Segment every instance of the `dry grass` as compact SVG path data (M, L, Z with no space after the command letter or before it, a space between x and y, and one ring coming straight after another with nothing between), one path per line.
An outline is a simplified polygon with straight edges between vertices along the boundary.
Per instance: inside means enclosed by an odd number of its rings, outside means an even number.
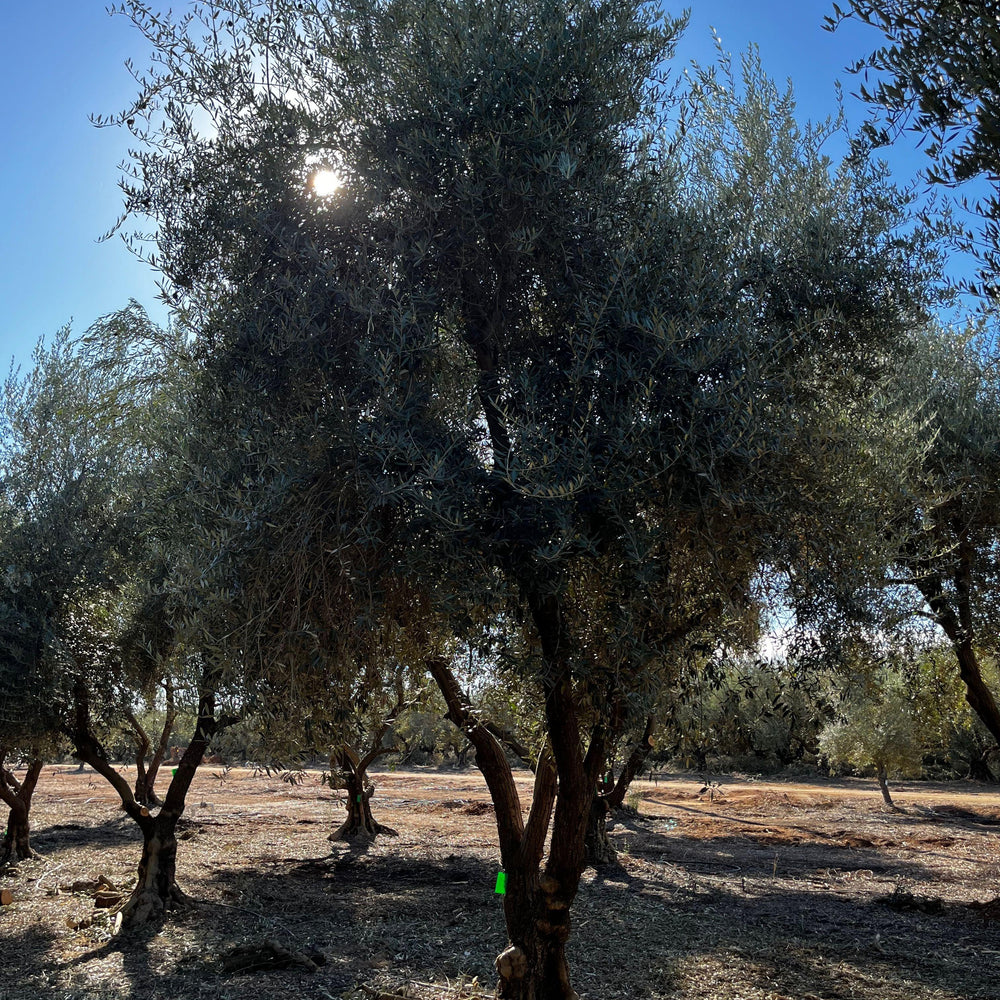
M408 772L380 774L373 808L401 834L354 854L325 840L342 815L314 774L298 787L246 771L206 768L191 791L179 857L179 878L194 902L154 936L114 936L89 895L55 890L100 875L121 886L133 878L140 842L100 778L48 767L40 783L33 812L34 844L44 857L0 878L0 887L13 889L15 903L0 910L0 1000L133 998L137 1000L268 997L272 1000L311 998L474 998L493 990L492 960L506 940L494 886L498 854L489 798L479 773ZM908 786L896 792L902 812L883 811L876 791L864 783L773 784L726 782L701 798L694 782L642 783L640 814L612 828L622 866L585 875L575 909L571 956L575 985L584 999L714 1000L1000 1000L1000 940L996 908L983 907L1000 894L1000 796L968 786ZM238 946L267 940L290 950L321 952L327 961L318 969L224 973L221 957ZM909 904L920 896L941 900L932 913ZM90 926L69 927L98 914Z

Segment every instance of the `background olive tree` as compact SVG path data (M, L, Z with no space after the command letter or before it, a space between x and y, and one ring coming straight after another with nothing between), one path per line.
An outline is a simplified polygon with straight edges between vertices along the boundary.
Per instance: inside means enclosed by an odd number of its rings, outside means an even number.
M174 616L161 593L167 558L178 549L181 504L176 477L176 431L183 423L184 378L188 362L182 339L173 331L159 330L135 304L100 321L78 339L63 330L49 347L38 347L34 368L24 375L13 374L4 385L3 483L11 514L0 535L6 574L0 604L3 625L0 694L4 728L62 741L111 784L144 837L138 882L124 910L127 922L142 923L182 897L175 880L176 826L188 789L217 724L212 663L178 644ZM164 675L169 670L186 703L198 706L195 731L158 810L153 812L113 764L110 742Z

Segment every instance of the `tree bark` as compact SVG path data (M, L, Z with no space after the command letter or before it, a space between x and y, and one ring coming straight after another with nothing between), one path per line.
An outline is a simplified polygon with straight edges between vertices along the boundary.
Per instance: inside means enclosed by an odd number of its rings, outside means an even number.
M891 808L895 810L895 805L891 797L887 781L887 772L884 765L880 764L877 767L877 779L884 803Z
M177 849L176 828L179 814L173 811L162 811L155 817L149 817L151 822L143 825L143 848L137 871L138 876L136 885L122 910L123 922L135 927L157 921L169 910L184 905L186 898L176 882L176 863Z
M921 593L950 642L957 658L960 676L966 688L966 701L1000 746L1000 710L981 673L974 643L974 627L971 600L974 552L969 542L961 541L958 548L959 561L952 578L955 588L955 608L951 606L946 597L941 577L934 574L921 574L916 567L913 572L915 585Z
M346 788L348 795L348 818L328 839L334 841L372 840L380 834L397 837L397 831L375 821L370 808L370 800L376 786L367 778L367 770L375 760L393 749L392 743L385 745L387 736L398 718L410 703L406 701L403 670L399 667L395 676L395 700L372 732L370 749L363 757L346 743L330 756L330 786ZM335 775L339 777L339 785L335 784Z
M651 714L647 718L643 734L633 748L622 769L614 786L606 795L606 801L609 809L615 811L622 808L628 790L632 782L640 772L654 747L652 738L656 723L656 717Z
M565 948L570 932L569 910L571 902L557 878L546 875L539 877L537 871L508 871L504 910L510 944L497 958L496 967L500 978L496 996L502 1000L576 1000L577 996L571 985Z
M331 756L331 786L345 788L348 796L348 816L341 826L328 837L330 841L362 842L373 840L379 835L398 836L396 830L378 823L373 817L370 806L370 800L376 786L367 779L367 768L377 754L372 752L360 759L353 749L345 745ZM339 779L339 784L335 784L335 772Z
M37 856L30 844L30 823L29 819L32 796L43 766L42 760L36 758L31 760L24 778L19 782L13 772L4 767L4 753L0 751L0 797L10 809L5 833L0 849L0 867L7 865L13 857L18 861L31 859Z
M176 881L177 823L184 810L186 795L219 723L216 719L214 692L205 688L200 695L198 717L194 735L179 762L158 814L153 817L147 807L138 802L128 782L109 762L108 755L90 728L89 692L81 682L74 689L74 722L68 733L74 744L76 757L91 766L107 780L119 795L123 809L136 823L143 835L143 848L137 871L137 883L122 911L124 926L132 928L160 920L167 911L182 904L185 898Z
M540 641L545 668L542 678L549 748L535 770L535 789L527 823L523 819L510 765L496 736L472 714L469 701L443 659L432 659L427 665L445 697L449 718L465 732L476 749L476 759L492 794L507 885L504 908L509 944L497 959L497 996L503 1000L577 1000L571 984L565 950L571 927L570 911L583 869L587 821L607 750L607 732L602 718L593 726L585 754L571 666L572 639L566 632L558 597L527 592L527 601ZM549 852L544 868L540 869L545 837L551 816L552 830Z
M546 749L537 761L531 808L525 821L510 764L499 739L472 712L470 702L443 658L431 657L427 664L448 705L447 717L465 732L476 751L476 762L489 786L494 806L506 885L503 903L509 945L495 960L499 978L496 995L503 1000L574 1000L565 950L570 928L569 911L580 875L583 849L583 825L580 821L576 844L569 844L570 878L560 877L567 862L566 850L557 843L575 811L564 808L553 831L552 850L544 873L539 870L546 836L556 800L557 768L553 753ZM580 796L568 796L578 810Z
M593 796L585 837L585 866L596 868L606 867L617 863L617 853L607 833L607 818L609 811L608 797L599 792Z
M607 833L607 818L611 813L622 809L625 797L632 782L639 772L653 748L652 735L655 725L655 716L649 715L642 735L632 749L620 773L617 781L613 781L610 771L595 793L588 818L585 840L585 863L587 867L599 868L617 864L617 853ZM615 730L620 731L622 723L618 724Z

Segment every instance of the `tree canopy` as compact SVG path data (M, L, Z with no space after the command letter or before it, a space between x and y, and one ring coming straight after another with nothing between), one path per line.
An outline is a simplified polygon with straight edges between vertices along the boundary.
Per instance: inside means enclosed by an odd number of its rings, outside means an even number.
M155 260L194 337L200 364L187 457L194 546L169 581L209 655L241 663L246 677L291 693L401 657L432 672L454 721L468 733L493 794L508 889L504 904L511 944L498 961L502 997L572 997L564 951L596 781L625 716L640 717L661 692L679 642L747 612L757 571L785 545L793 513L801 529L822 524L823 501L812 473L838 454L843 406L885 375L900 337L924 316L929 260L919 236L906 233L907 203L880 172L855 156L836 166L821 151L830 126L799 127L791 95L777 92L751 53L739 73L702 71L687 91L667 74L681 24L638 2L346 0L301 4L239 0L172 19L135 2L122 6L154 46L155 60L136 101L119 119L140 141L125 188L127 209L156 223ZM499 651L512 677L539 694L547 739L527 820L495 732L472 711L449 658L468 642ZM311 184L318 170L336 171L342 184L329 194Z
M979 255L982 264L977 291L995 295L1000 254L1000 197L997 192L997 164L1000 159L1000 75L996 56L1000 50L1000 30L994 5L988 0L947 0L930 4L922 0L848 0L843 9L833 3L834 15L825 21L832 30L847 17L881 30L887 42L853 64L849 70L863 76L858 95L874 108L867 132L876 145L885 145L905 130L916 132L931 162L924 174L930 182L955 187L980 178L993 188L992 194L975 195L965 203L979 219L980 230L971 234L965 245Z

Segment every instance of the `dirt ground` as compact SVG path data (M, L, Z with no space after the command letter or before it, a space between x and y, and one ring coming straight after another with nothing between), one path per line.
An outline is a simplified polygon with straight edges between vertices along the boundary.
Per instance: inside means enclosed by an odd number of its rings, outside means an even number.
M378 773L375 817L400 833L354 853L325 839L343 817L343 807L312 771L296 786L254 771L207 766L191 788L178 859L178 878L193 901L157 934L113 936L111 910L95 909L93 894L71 886L100 876L123 889L133 880L141 842L102 778L67 767L47 767L33 803L33 844L43 857L0 877L14 901L0 908L0 1000L131 998L138 1000L353 998L457 998L489 995L494 985L493 959L506 943L499 898L493 894L499 854L489 797L480 773L427 770ZM585 874L576 903L569 959L581 1000L627 998L705 1000L1000 1000L1000 793L971 784L897 785L898 812L886 811L872 783L856 781L797 784L725 777L702 792L702 783L676 777L637 785L639 813L612 826L621 866ZM260 946L266 941L316 957L320 968L226 972L223 957L241 945ZM530 774L520 781L527 802Z

